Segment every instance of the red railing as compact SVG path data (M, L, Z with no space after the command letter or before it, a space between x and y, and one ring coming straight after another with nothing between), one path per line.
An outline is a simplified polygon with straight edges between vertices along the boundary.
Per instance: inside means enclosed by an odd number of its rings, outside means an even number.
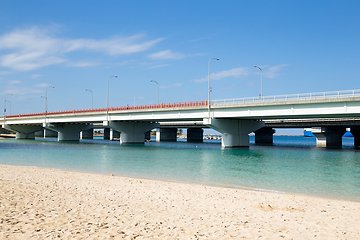
M139 110L152 109L175 108L181 108L194 107L207 106L207 100L203 101L182 102L178 103L166 103L156 104L142 105L130 106L114 107L110 107L108 112L115 111ZM66 114L84 113L105 112L108 110L105 108L97 108L95 109L89 109L75 110L61 111L51 112L47 112L47 116ZM25 117L40 116L45 116L44 112L40 113L26 114L11 115L5 117L7 118Z

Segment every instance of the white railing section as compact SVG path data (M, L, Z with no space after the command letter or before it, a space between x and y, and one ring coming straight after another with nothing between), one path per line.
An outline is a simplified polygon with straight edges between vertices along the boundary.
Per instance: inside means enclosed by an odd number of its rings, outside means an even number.
M355 90L351 90L337 91L328 92L306 93L286 95L266 96L260 97L238 98L234 99L212 100L211 103L213 105L233 105L255 103L259 103L280 102L295 101L308 100L331 99L339 98L356 97L360 97L360 89Z
M307 122L316 123L314 122L318 123L337 122L360 122L360 118L358 117L354 118L314 118L296 119L278 119L268 120L264 120L265 123L270 124L277 124L282 123L280 124L287 123L309 123Z

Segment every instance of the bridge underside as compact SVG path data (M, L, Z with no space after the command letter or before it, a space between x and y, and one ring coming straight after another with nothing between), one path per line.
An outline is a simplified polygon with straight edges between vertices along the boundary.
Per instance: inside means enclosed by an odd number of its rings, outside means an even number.
M150 139L149 131L157 127L157 141L177 141L177 129L187 127L187 141L192 142L203 142L203 128L211 128L220 132L223 134L222 143L222 148L245 147L249 146L249 132L255 132L255 144L272 144L274 131L273 128L288 127L288 128L313 126L312 131L316 138L316 143L317 147L338 147L342 146L342 137L348 127L354 137L354 145L360 148L360 119L315 119L305 119L275 120L268 121L229 119L204 118L202 122L188 123L190 122L180 124L170 123L159 123L139 121L111 121L106 125L100 127L104 129L104 139L109 139L120 138L120 143L125 144L144 143L145 138L145 133L147 133L147 139ZM7 124L3 127L16 133L16 139L35 139L35 137L54 137L58 136L58 141L77 141L81 138L86 139L93 139L93 125L86 123L52 123L47 125L33 124Z

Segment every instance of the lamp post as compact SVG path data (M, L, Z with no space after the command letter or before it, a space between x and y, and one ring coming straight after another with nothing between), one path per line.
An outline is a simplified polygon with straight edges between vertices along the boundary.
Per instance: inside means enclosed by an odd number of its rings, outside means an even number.
M220 59L216 58L212 58L209 60L208 67L208 103L207 101L208 107L208 115L210 119L210 94L211 90L210 83L210 64L211 60L217 60L217 61Z
M47 89L50 88L56 88L53 86L49 86L48 88L47 86L45 93L45 97L43 96L41 96L41 98L45 98L45 126L46 124L47 110L48 106L47 101Z
M156 80L151 80L151 82L153 82L157 84L157 104L159 104L159 86L158 82L154 81Z
M5 122L6 108L6 100L7 102L6 97L9 95L14 95L12 94L6 94L4 98L4 122L3 120L5 126Z
M260 99L262 99L263 95L263 82L262 78L263 74L262 73L262 69L260 67L256 66L254 66L254 68L258 68L261 72L261 88Z
M106 107L107 111L106 115L106 119L108 122L108 110L109 96L109 79L112 77L118 78L117 77L117 75L113 75L115 76L111 76L108 77L107 86L107 103Z
M11 115L11 102L8 100L5 101L8 102L10 104L10 108L9 115Z
M92 96L92 106L91 104L92 107L91 108L93 109L93 92L91 90L87 89L84 91L88 91L91 92Z

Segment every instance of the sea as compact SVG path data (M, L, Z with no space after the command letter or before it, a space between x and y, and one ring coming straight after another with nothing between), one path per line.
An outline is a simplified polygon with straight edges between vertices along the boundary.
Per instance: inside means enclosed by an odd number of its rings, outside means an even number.
M0 140L0 165L11 165L58 169L91 173L169 181L191 183L223 187L247 189L262 191L309 195L356 201L360 201L360 149L354 148L353 143L353 138L343 138L343 146L339 148L316 148L316 138L299 136L274 136L274 143L270 145L255 145L254 136L250 136L250 148L230 149L221 149L221 140L206 140L202 143L189 143L181 139L176 142L156 142L154 138L142 145L122 145L117 141L104 140L98 137L91 140L81 140L77 142L58 142L56 138L38 138L34 140L18 140L12 139Z

